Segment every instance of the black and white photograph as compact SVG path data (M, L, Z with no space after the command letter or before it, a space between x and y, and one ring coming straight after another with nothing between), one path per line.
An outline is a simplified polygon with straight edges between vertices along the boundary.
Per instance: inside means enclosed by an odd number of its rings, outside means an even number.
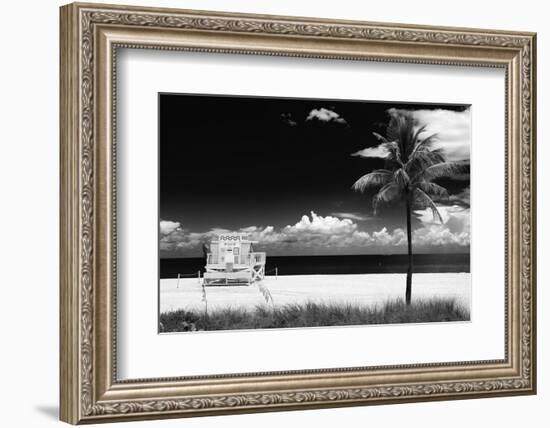
M470 105L392 102L202 95L160 93L159 98L159 269L159 329L160 333L244 329L318 327L375 324L469 321L471 301L470 258L470 158L471 132Z

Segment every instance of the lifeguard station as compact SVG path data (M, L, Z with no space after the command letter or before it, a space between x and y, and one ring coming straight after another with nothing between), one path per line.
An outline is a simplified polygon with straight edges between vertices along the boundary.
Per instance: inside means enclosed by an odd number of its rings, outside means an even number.
M220 234L217 239L212 240L210 244L210 252L207 253L207 257L204 276L204 285L221 285L240 284L244 283L249 285L256 281L261 281L265 275L265 270L266 252L253 252L252 244L258 243L250 240L244 235L232 233L227 234Z

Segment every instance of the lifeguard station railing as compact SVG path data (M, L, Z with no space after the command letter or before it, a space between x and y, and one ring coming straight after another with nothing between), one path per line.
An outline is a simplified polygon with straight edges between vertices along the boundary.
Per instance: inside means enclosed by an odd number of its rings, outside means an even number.
M254 252L248 254L249 263L247 264L254 265L264 265L266 261L266 253L264 252Z

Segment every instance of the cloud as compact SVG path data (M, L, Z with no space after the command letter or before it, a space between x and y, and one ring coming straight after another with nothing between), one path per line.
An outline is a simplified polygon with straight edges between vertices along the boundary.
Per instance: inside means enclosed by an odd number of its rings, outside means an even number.
M366 148L352 154L351 156L357 156L365 158L386 158L390 153L388 149L382 144L381 145L373 147Z
M454 246L458 246L462 247L469 246L470 242L470 235L469 230L458 233L453 233L449 227L434 224L414 231L413 236L413 243L421 247L431 247Z
M404 230L400 228L394 230L393 232L389 233L386 227L383 227L383 229L377 232L373 232L373 237L376 243L383 246L397 246L406 244L406 236Z
M180 228L181 228L181 224L178 222L162 220L160 220L159 230L161 235L164 236L168 235Z
M443 221L443 225L435 220L430 209L420 210L414 211L418 219L423 223L423 227L418 229L413 232L413 241L420 245L427 246L434 246L451 245L466 246L470 244L470 238L471 218L470 209L456 205L450 206L437 206Z
M288 225L283 230L288 233L300 232L323 233L327 232L339 234L340 233L347 233L355 230L356 226L350 219L340 219L336 217L330 216L323 217L316 214L315 212L311 211L311 221L308 215L303 215L300 221L292 226Z
M365 215L357 213L339 212L335 212L330 214L333 216L339 217L341 218L345 218L358 221L365 221L373 218L370 216Z
M364 231L360 231L356 223L347 218L342 219L334 216L321 216L312 211L309 216L304 214L299 221L293 225L287 225L278 232L273 229L272 243L276 245L280 242L299 246L302 248L307 248L313 252L321 252L327 248L338 249L344 249L350 247L365 246L372 239L371 235Z
M426 125L426 129L422 135L426 137L435 133L438 138L434 145L435 148L441 148L444 152L448 161L466 160L470 158L471 130L471 113L469 108L463 111L455 111L443 109L437 109L403 110L391 109L387 111L391 114L398 112L406 112L412 114L413 118L417 120L420 126Z
M291 113L282 113L280 117L282 122L292 127L297 125L297 122L293 120Z
M202 243L210 240L217 233L213 230L208 232L188 232L182 228L179 222L161 220L160 225L160 239L159 246L162 253L177 254L191 250L200 250Z
M443 205L436 205L438 210L441 215L444 224L446 224L454 219L462 219L465 223L467 220L469 226L470 213L470 209L456 205L449 206ZM432 213L431 209L427 208L422 210L415 210L414 212L422 223L426 224L439 223L439 221L435 220Z
M360 253L405 252L407 243L406 233L403 228L396 228L390 231L387 227L369 232L361 230L352 218L332 215L322 216L312 211L309 215L303 215L297 223L278 228L271 226L250 226L231 231L245 233L251 240L259 241L259 247L272 255L313 254L326 254L340 251L347 254ZM457 206L451 207L439 207L445 224L434 223L431 213L425 210L415 212L421 220L422 225L413 231L413 245L434 251L442 247L464 247L470 244L470 210ZM214 229L201 233L187 232L181 229L177 229L161 238L161 250L166 254L179 255L200 254L202 243L210 240L219 233L231 232L225 229Z
M310 111L306 119L307 121L315 119L324 122L334 122L342 124L348 123L337 113L331 110L324 108L320 108L318 109L314 109Z

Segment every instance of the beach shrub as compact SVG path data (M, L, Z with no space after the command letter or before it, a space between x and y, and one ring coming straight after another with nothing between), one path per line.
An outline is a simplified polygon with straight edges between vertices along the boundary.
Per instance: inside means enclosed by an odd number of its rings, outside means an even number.
M290 304L272 308L264 306L259 306L251 310L240 308L230 308L211 311L207 314L203 311L180 310L167 312L160 314L160 332L174 332L212 330L254 329L267 328L287 328L379 324L440 322L457 321L469 321L470 317L469 311L453 299L440 299L418 300L409 305L402 300L397 299L388 301L381 305L369 306L346 304L333 304L309 302L302 304Z

